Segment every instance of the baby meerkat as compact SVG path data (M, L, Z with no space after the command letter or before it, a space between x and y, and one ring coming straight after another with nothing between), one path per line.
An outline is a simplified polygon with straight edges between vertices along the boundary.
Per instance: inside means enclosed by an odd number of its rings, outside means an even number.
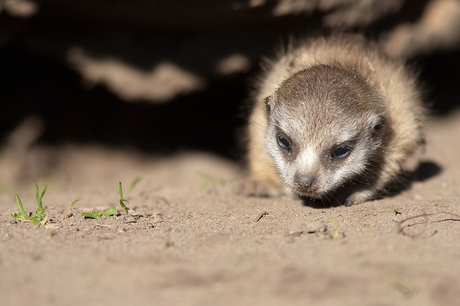
M426 113L415 77L400 60L392 59L381 51L376 43L368 41L361 36L343 34L311 39L285 51L278 59L268 64L263 75L257 84L248 130L248 157L251 179L241 186L246 194L269 196L284 194L297 195L305 199L324 203L352 205L375 198L403 169L424 141L422 130Z

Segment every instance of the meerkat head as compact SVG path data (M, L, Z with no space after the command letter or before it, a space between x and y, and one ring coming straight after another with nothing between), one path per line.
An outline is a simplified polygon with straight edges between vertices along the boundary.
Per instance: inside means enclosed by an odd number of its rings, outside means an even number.
M340 66L317 65L296 73L282 82L277 90L265 100L268 125L266 136L266 148L286 184L298 195L313 198L323 198L334 192L343 185L359 179L365 184L372 184L372 176L378 176L376 164L382 151L389 128L386 116L378 90L372 87L360 73L355 70Z

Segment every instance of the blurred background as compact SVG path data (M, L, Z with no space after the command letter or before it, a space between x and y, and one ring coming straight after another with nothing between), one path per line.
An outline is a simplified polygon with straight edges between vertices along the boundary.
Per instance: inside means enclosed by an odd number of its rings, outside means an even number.
M386 51L395 56L405 57L420 68L422 81L427 89L427 101L432 104L433 114L443 117L455 111L460 104L460 0L223 0L219 1L197 0L0 0L0 67L2 75L0 89L0 132L2 148L0 154L0 182L34 179L51 171L63 157L56 151L64 145L96 145L115 150L122 148L150 154L161 155L191 150L206 151L234 160L240 159L242 151L238 145L238 130L244 126L251 81L257 74L261 58L274 56L277 50L294 38L336 30L358 32L381 42Z

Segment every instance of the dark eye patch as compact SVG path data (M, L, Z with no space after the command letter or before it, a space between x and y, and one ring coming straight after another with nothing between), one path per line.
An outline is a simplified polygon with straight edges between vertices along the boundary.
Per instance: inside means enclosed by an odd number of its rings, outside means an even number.
M348 141L337 145L332 148L330 152L330 156L333 161L338 161L346 159L352 152L353 150L353 145L356 141Z
M349 146L341 146L337 148L336 148L331 155L332 158L335 159L343 159L349 156L352 150L353 149Z
M292 145L291 141L288 136L284 133L280 131L278 131L276 137L278 145L281 149L286 151L289 152L292 150Z

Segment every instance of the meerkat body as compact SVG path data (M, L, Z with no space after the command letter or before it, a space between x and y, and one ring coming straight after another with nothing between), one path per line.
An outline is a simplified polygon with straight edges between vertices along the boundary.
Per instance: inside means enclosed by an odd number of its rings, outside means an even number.
M400 61L389 58L375 44L355 35L340 35L327 38L323 37L308 40L287 51L276 60L269 64L257 85L253 108L249 120L248 160L252 179L259 195L295 194L308 199L342 203L348 206L371 199L389 183L401 170L423 141L422 128L425 116L425 112L415 78Z

